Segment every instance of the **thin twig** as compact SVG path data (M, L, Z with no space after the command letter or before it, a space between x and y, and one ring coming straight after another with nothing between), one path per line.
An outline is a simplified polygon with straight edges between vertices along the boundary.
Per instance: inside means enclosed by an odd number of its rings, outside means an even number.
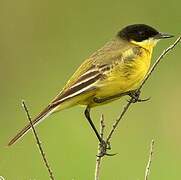
M170 45L167 49L165 49L157 59L156 61L151 68L145 77L140 86L137 90L138 93L142 88L143 86L149 78L150 76L153 72L159 63L163 58L165 56L181 41L181 36L179 37L178 37L174 43ZM107 141L107 143L111 141L110 140L119 123L122 119L125 114L131 105L134 101L134 100L133 96L125 106L123 109L123 110L113 125L111 130L107 137L106 143Z
M96 163L95 174L95 180L99 180L100 175L100 171L101 165L102 156L99 156L101 152L101 147L102 149L101 144L99 144L98 147L98 155L96 159ZM101 115L100 122L100 135L103 140L104 134L105 125L104 122L104 117L105 116Z
M28 119L31 125L32 130L37 143L38 147L40 151L40 153L44 162L45 165L47 169L51 180L55 180L54 176L49 164L45 153L42 147L41 143L39 139L39 137L36 131L34 126L33 125L30 114L29 113L29 112L24 100L22 100L22 105L26 113Z
M145 173L144 180L148 180L150 172L152 160L153 154L154 149L153 151L154 145L154 140L152 140L150 146L150 150L149 157L145 171Z

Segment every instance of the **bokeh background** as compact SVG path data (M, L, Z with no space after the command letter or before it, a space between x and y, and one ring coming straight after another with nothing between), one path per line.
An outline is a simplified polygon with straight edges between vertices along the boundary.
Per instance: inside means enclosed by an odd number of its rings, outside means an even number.
M27 180L31 179L42 180L49 179L47 172L43 164L34 139L32 133L27 134L22 140L12 147L6 148L8 140L21 128L27 123L26 116L21 106L21 100L25 99L33 117L55 96L82 61L107 41L119 30L126 25L134 23L145 23L153 26L161 31L171 33L178 36L180 32L180 11L181 1L177 0L172 1L158 0L147 1L143 0L137 1L125 1L115 0L111 1L95 0L88 1L82 0L71 1L67 0L55 1L41 0L0 0L0 107L0 175L7 180ZM181 55L180 44L169 55L165 57L144 88L142 97L152 96L151 100L143 104L133 105L118 128L112 140L112 153L118 153L115 157L105 158L103 162L101 176L101 180L139 180L143 179L148 156L149 146L151 139L155 139L155 152L151 171L150 180L176 180L181 179L181 104L181 70ZM83 115L83 107L76 107L57 114L49 118L37 127L38 132L55 175L56 179L73 180L92 180L94 176L95 161L97 150L97 141ZM110 128L112 123L126 102L124 97L122 100L94 109L93 114L94 120L98 128L100 115L104 112L106 123L106 133ZM175 39L169 39L159 43L154 52L154 59Z

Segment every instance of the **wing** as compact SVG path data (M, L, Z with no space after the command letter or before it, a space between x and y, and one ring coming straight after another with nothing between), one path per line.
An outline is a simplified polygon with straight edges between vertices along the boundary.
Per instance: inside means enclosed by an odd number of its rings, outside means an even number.
M96 88L95 84L103 78L104 76L102 72L93 62L94 59L90 58L85 61L84 62L77 70L70 79L65 86L61 92L62 93L59 93L51 103L52 106L56 106L67 100L77 96L81 94L86 94L96 89Z
M100 81L106 78L107 71L111 71L110 70L113 64L117 63L117 61L121 62L122 58L122 52L126 50L125 47L126 47L124 43L124 47L120 40L118 41L117 39L113 39L113 40L104 45L104 46L93 54L87 59L86 59L73 75L67 83L61 92L55 98L51 103L55 106L66 100L81 94L89 92L94 90L97 88L96 84Z

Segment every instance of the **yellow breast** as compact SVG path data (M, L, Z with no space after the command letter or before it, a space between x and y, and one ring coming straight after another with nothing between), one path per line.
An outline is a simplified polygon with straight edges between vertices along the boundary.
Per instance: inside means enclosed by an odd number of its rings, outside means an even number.
M150 66L151 56L152 51L149 51L145 49L142 49L142 51L140 55L135 58L137 59L129 59L126 61L114 66L112 70L107 76L107 77L100 85L99 89L96 94L96 97L100 97L99 98L111 96L118 94L123 93L137 89L147 73Z
M127 64L124 65L127 66L130 68L127 75L123 76L123 81L125 81L124 88L123 86L123 91L129 91L137 89L140 84L144 78L149 69L151 60L151 58L152 50L151 52L145 49L144 48L142 53L138 58Z

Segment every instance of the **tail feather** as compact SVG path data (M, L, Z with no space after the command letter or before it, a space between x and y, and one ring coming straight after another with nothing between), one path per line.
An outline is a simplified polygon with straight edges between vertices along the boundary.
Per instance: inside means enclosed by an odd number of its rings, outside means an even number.
M37 125L39 123L51 114L52 114L54 109L53 109L49 107L48 107L44 109L36 118L32 120L32 124L35 125ZM16 134L16 136L9 141L8 146L10 146L14 144L15 143L25 135L31 128L31 124L30 123L28 124L20 131Z
M35 125L36 125L47 117L54 112L56 112L73 106L77 104L82 100L86 99L93 95L95 87L96 86L92 86L92 82L93 84L97 79L97 75L95 78L93 75L93 78L89 79L81 84L79 82L78 85L74 84L74 86L67 89L59 94L36 118L32 120L32 124ZM31 128L31 124L27 124L22 130L18 132L16 136L9 141L8 146L10 146L12 145L25 135ZM79 95L81 95L81 100L79 96Z

